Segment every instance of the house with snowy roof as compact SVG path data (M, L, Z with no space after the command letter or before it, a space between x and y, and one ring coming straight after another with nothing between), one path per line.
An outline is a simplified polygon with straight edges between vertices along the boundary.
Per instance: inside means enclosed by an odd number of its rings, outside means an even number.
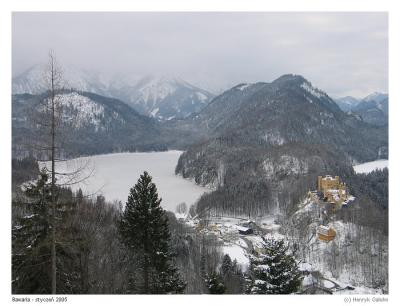
M237 230L238 230L239 234L244 235L249 235L254 233L252 232L254 232L252 228L248 227L240 226L236 226Z
M323 241L328 242L334 239L336 235L336 231L332 228L328 226L323 225L319 225L317 228L317 234L319 239Z

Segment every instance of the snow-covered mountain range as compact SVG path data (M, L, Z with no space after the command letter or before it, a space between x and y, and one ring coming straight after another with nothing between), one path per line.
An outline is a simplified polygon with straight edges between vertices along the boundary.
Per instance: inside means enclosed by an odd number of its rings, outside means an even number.
M159 119L166 120L174 118L182 118L200 110L213 98L213 94L207 91L197 87L179 78L172 76L164 76L154 75L142 77L133 75L126 76L116 75L105 75L90 71L69 67L63 70L64 87L78 89L76 90L95 93L101 95L120 99L141 113ZM25 93L34 94L39 94L46 90L44 76L45 65L36 65L12 79L12 90L13 94L21 94Z
M61 68L63 82L62 86L66 88L74 88L81 91L91 92L104 95L109 92L111 88L117 87L118 83L117 81L115 85L111 79L98 73L92 72L71 67L65 68ZM19 94L28 93L31 94L40 94L46 90L46 84L44 74L46 67L44 64L38 64L31 67L27 70L12 78L12 94Z
M373 92L375 93L370 94L361 100L360 102L369 102L373 101L379 103L383 102L384 100L388 98L388 94L377 92Z
M388 122L388 94L377 92L375 92L362 99L358 99L350 96L345 97L336 99L335 101L344 112L350 112L359 116L366 122L376 125L386 125Z
M335 101L343 111L347 112L352 110L358 106L365 103L366 102L373 102L378 105L384 103L388 98L388 94L384 93L376 92L374 92L361 99L350 96L340 97L335 99Z

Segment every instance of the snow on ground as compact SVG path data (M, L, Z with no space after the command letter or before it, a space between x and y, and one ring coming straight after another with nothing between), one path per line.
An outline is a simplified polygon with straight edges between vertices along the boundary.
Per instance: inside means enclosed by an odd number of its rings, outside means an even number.
M303 279L302 281L302 285L305 287L313 285L314 281L313 277L310 273L309 275L306 275Z
M321 98L323 95L323 93L319 90L316 88L305 82L302 85L301 83L301 87L307 91L314 96L319 97L317 98Z
M247 252L242 247L238 245L233 244L231 245L224 245L223 248L223 252L224 254L228 254L232 260L237 260L238 264L240 264L243 270L247 269L249 265L249 258L246 256Z
M312 265L306 262L300 262L298 266L300 271L305 272L309 272L313 271Z
M56 172L70 172L78 168L82 167L86 168L83 173L74 179L76 182L91 174L89 178L78 184L70 186L74 190L81 188L85 194L103 194L108 201L119 200L124 204L126 202L130 188L134 186L142 173L146 170L153 177L153 181L157 187L159 196L163 199L161 204L166 210L175 211L177 204L185 202L188 207L196 201L204 192L208 192L209 189L199 186L192 182L174 174L175 167L182 151L166 151L168 152L124 153L110 154L79 158L56 164ZM40 165L43 167L44 163ZM62 179L60 176L60 183Z
M246 83L248 84L242 84L242 85L237 87L238 90L242 91L253 84L249 83Z
M380 289L376 289L367 287L354 287L354 290L347 289L345 290L334 291L333 294L344 295L382 295L383 293L384 292Z
M239 234L239 229L244 229L249 220L245 218L225 217L213 217L208 220L208 226L202 229L203 232L208 233L212 233L218 237L223 243L222 250L224 254L229 254L232 260L236 259L241 266L244 272L249 266L249 260L248 255L253 248L256 249L263 247L263 234L260 232L245 235ZM266 238L271 237L278 239L284 238L284 236L278 233L279 225L275 223L276 216L271 216L260 218L254 220L258 226L262 226ZM186 224L194 226L193 220L187 220Z
M154 118L159 111L159 108L158 107L154 109L153 109L150 114L151 114L152 118L153 116Z
M263 238L259 235L250 235L246 236L246 239L250 241L252 244L254 248L262 248L263 246ZM267 238L270 236L268 235L265 237Z
M273 215L269 215L261 218L257 218L256 221L259 225L259 226L263 228L272 230L277 231L281 226L281 225L276 223L275 221L277 216Z
M201 101L205 101L209 98L207 96L200 92L196 92L196 94L199 100Z
M356 173L369 173L375 170L379 169L379 170L387 167L388 169L388 160L377 160L375 161L369 162L357 165L356 165L353 167Z
M93 101L89 98L81 95L73 91L72 93L57 95L57 98L60 104L65 107L69 107L73 109L78 110L76 117L74 120L77 126L80 127L84 122L88 121L97 126L100 124L100 117L104 112L104 107Z
M332 282L328 280L323 280L323 286L326 288L331 289L335 287L335 284Z

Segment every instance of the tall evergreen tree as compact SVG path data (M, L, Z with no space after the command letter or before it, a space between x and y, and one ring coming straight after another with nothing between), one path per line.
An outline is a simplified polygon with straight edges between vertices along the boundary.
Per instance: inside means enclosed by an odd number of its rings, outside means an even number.
M221 269L221 274L225 277L229 277L233 271L232 261L229 255L227 254L225 254L223 258Z
M206 279L205 279L208 290L210 294L222 294L225 292L226 288L224 284L221 276L215 272L213 272L208 275L207 275Z
M48 175L45 170L42 170L37 181L28 185L24 191L23 195L13 201L14 208L17 212L13 219L12 236L12 293L47 294L52 292L51 258L51 248L52 242L51 229L52 223L50 222L52 213L51 200L51 185L48 181ZM58 256L57 269L61 273L57 273L57 292L62 293L80 293L85 292L81 282L82 268L80 264L81 247L86 242L79 238L82 233L71 222L77 212L71 190L57 187L56 192L57 205L56 210L56 216L59 223L56 248Z
M297 263L292 255L288 254L288 248L283 240L275 240L270 238L264 240L263 253L251 256L250 261L250 268L247 288L245 293L256 294L289 294L297 291L301 283L301 273L298 269Z
M45 172L41 172L38 181L27 186L23 199L12 202L20 211L20 216L15 218L12 230L12 292L16 294L20 293L41 294L47 294L51 293L51 268L49 264L51 261L51 240L50 238L51 226L49 221L50 217L50 209L49 205L51 197L51 186L47 183L48 177Z
M238 266L236 259L232 261L229 255L225 254L223 258L222 263L220 270L220 274L223 280L223 284L225 285L225 293L230 294L242 294L244 290L244 282L245 282L240 266Z
M173 263L173 255L170 249L170 234L167 217L164 210L160 204L162 199L158 197L156 185L152 181L151 176L145 171L140 177L136 185L130 191L126 205L121 217L118 227L122 243L126 245L133 256L138 258L141 277L140 293L155 293L159 294L166 293L181 293L185 288L186 284L181 280L177 269Z

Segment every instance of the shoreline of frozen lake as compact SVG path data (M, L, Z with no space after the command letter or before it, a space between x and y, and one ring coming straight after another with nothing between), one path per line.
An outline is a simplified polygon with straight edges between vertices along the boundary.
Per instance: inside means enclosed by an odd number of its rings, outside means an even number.
M382 160L377 160L370 162L364 163L357 165L353 166L354 170L357 174L362 173L369 173L375 170L380 170L386 168L388 168L388 160Z
M161 204L166 210L175 211L176 206L180 203L185 202L189 208L204 192L209 192L210 189L197 185L193 182L175 174L175 168L182 151L167 151L161 152L121 153L116 153L77 158L66 161L56 163L56 172L70 172L80 168L85 168L83 172L73 178L73 181L79 181L89 176L86 180L77 184L71 185L72 190L75 191L81 188L84 194L90 194L103 195L107 201L120 201L125 204L131 187L135 185L141 174L146 171L152 176L153 180L157 187L159 196L163 199ZM68 184L68 182L60 176L58 179L60 183Z

